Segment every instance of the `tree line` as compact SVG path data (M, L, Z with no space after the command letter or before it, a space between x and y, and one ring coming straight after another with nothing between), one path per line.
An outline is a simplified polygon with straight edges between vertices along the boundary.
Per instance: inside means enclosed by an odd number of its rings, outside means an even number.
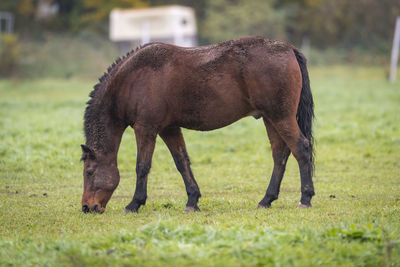
M313 47L350 49L355 47L375 51L387 51L391 45L396 16L400 16L400 0L394 0L251 0L146 0L1 0L0 5L0 11L11 11L15 16L15 24L17 33L27 35L41 31L72 32L90 31L106 36L108 31L108 14L114 8L137 8L176 4L193 7L196 13L199 30L199 39L201 44L212 43L245 35L261 35L272 38L282 39L300 45L304 38L310 41ZM57 15L47 20L38 20L36 15L37 7L40 1L56 5L58 10Z

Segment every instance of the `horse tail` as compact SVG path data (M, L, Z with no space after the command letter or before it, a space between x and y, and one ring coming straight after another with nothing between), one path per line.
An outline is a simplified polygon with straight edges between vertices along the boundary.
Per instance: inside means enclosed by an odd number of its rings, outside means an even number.
M314 139L312 131L312 124L314 116L314 104L310 84L308 72L306 64L306 59L301 52L294 48L294 53L298 62L301 71L302 77L302 88L300 96L300 99L296 116L297 122L300 129L305 138L309 141L310 145L311 151L310 155L311 159L312 170L314 170Z

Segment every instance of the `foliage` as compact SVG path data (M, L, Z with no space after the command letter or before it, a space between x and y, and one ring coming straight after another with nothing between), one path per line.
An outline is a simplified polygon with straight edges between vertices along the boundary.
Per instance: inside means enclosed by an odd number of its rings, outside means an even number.
M108 15L112 8L138 8L150 6L176 4L191 6L195 8L200 32L199 39L202 44L229 39L245 35L262 35L272 38L284 39L299 46L304 37L308 37L313 47L324 48L338 48L351 50L355 48L364 48L374 53L379 52L388 53L392 42L395 19L400 13L400 1L396 0L303 0L267 0L263 1L253 0L217 0L213 1L179 0L79 0L47 0L58 5L60 13L55 17L47 21L38 21L35 17L37 0L1 0L0 5L0 10L12 11L16 16L16 28L19 33L38 35L43 31L72 32L76 33L90 30L106 36L107 32Z
M42 34L40 41L26 38L13 48L19 50L18 56L20 60L15 71L19 78L36 78L40 77L65 78L88 78L97 79L103 72L117 57L121 56L120 52L114 44L106 38L88 31L77 34L66 33L62 34L48 33ZM343 49L332 48L323 50L319 49L312 49L308 55L308 62L312 65L330 65L339 64L344 62L354 65L376 65L383 66L387 61L387 55L380 53L371 53L367 50L363 49L354 49L350 51Z
M80 27L85 26L97 26L102 23L108 22L109 14L113 8L142 8L148 6L147 0L87 0L83 0L81 14L78 26ZM78 30L78 27L75 28Z
M211 43L220 41L229 40L240 36L255 35L259 35L277 39L285 39L285 12L274 8L274 0L263 1L253 0L210 0L207 7L204 22L203 22L201 34L207 38Z
M89 28L95 31L104 33L104 24L108 22L108 16L111 10L116 7L123 8L139 8L148 6L148 0L72 0L49 0L48 2L58 6L58 15L47 20L41 21L35 18L36 10L38 1L32 0L2 0L0 4L0 10L6 10L16 14L16 22L17 30L22 31L31 29L35 27L40 27L44 30L50 30L57 31L61 30L66 31L79 32Z
M13 34L0 34L1 41L0 50L0 76L12 76L17 74L17 69L21 59L20 48L18 44L18 39L17 35Z
M32 28L32 21L34 20L35 6L35 1L33 0L3 0L1 1L0 2L0 11L7 11L13 13L15 17L15 28L21 31L26 28Z
M74 77L87 78L89 77L93 79L98 78L115 58L119 56L119 52L116 46L106 39L90 32L82 32L79 34L43 34L40 40L27 40L20 44L21 57L25 60L20 64L18 72L22 78L44 77L63 78L69 78Z
M379 1L371 0L358 0L354 1L340 0L307 0L298 6L297 11L292 18L293 22L293 27L297 35L307 35L311 40L312 45L325 48L328 47L340 46L350 48L355 46L368 48L377 51L388 50L392 41L396 16L400 15L400 1L394 0L383 0Z
M165 145L158 139L148 186L149 199L139 214L122 214L123 207L130 201L134 191L135 160L136 150L133 131L129 128L124 136L119 153L120 183L104 214L81 214L80 199L82 192L82 166L79 160L81 154L79 145L83 142L82 119L87 95L95 81L70 79L0 80L0 243L0 265L51 266L113 265L142 266L252 266L269 265L292 266L400 266L400 209L399 200L400 102L399 84L388 84L383 69L332 66L328 68L310 68L310 75L316 106L316 175L314 179L316 191L312 209L306 210L295 209L300 197L300 181L297 162L290 156L282 184L280 197L271 209L255 210L256 205L265 192L273 166L266 132L262 121L249 117L223 129L209 132L184 131L193 169L203 195L199 204L201 212L188 214L182 213L187 198L182 180Z

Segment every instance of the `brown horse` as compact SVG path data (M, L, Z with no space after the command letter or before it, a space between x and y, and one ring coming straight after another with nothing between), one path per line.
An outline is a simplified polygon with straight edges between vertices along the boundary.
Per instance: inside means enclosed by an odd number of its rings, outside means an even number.
M157 135L161 137L169 149L185 184L188 197L185 211L199 210L197 204L201 194L190 167L190 163L180 127L202 131L208 131L226 126L246 116L262 117L270 140L274 164L271 180L265 195L257 207L270 207L272 201L277 199L288 156L292 153L298 162L301 176L301 198L299 207L310 207L314 189L312 180L313 162L313 138L312 134L313 104L305 58L298 50L288 44L259 37L246 37L203 47L184 48L162 43L151 43L129 53L114 63L103 76L90 95L84 118L84 128L86 139L86 145L81 145L83 154L84 168L84 190L82 200L82 212L103 212L113 192L119 184L119 172L117 166L117 156L123 132L129 125L134 129L137 145L136 173L137 177L135 193L131 202L125 207L126 212L138 212L139 207L145 204L147 196L147 182Z

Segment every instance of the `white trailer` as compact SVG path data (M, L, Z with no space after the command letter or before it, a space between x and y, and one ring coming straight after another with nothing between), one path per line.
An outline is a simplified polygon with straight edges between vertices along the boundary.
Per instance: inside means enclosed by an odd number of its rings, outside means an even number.
M197 46L197 28L194 10L192 8L175 5L151 8L137 9L115 9L110 12L110 30L109 35L111 40L118 43L123 53L132 48L149 42L160 41L182 46Z

